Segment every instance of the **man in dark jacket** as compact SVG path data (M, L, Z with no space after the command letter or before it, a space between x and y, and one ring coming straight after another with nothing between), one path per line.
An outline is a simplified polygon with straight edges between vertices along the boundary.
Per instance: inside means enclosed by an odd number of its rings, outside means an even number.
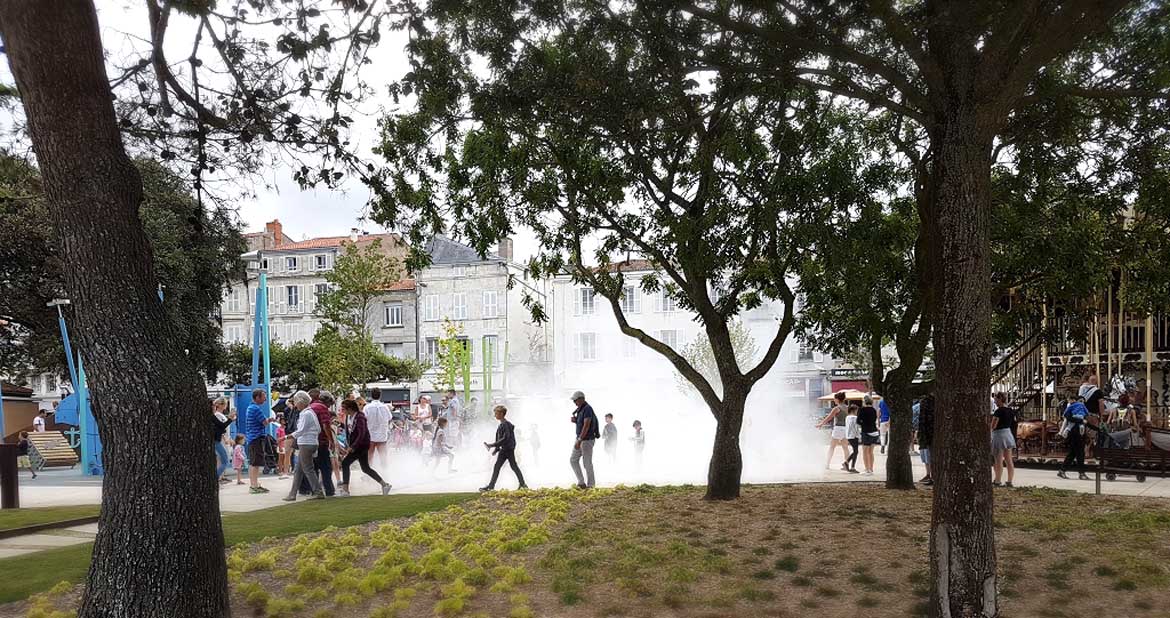
M480 489L480 491L490 491L494 489L501 469L505 462L509 463L518 480L520 489L527 488L524 478L515 458L516 438L513 424L506 420L507 408L502 405L498 405L494 409L495 418L500 422L497 428L495 443L483 443L489 451L494 449L497 456L491 480L488 485Z
M329 408L335 402L332 394L327 391L320 391L320 399L312 402L309 407L315 414L321 427L318 437L318 447L315 460L315 466L320 476L325 495L331 497L335 495L331 451L337 448L337 444L332 425L333 416Z

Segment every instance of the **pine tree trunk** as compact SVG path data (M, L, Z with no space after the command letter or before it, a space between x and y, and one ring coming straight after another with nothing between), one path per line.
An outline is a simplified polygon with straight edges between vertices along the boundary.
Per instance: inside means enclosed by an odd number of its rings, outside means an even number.
M732 500L740 497L740 486L743 464L739 439L747 393L740 393L741 387L731 387L724 391L724 405L718 417L712 454L709 466L707 491L705 496L706 500Z
M992 493L988 468L990 446L987 423L990 387L990 329L991 307L989 230L991 133L981 125L973 102L963 100L961 93L949 101L950 108L939 114L937 128L932 132L933 172L937 192L935 230L941 258L935 268L936 305L933 331L936 373L936 421L931 463L935 478L930 554L933 582L931 600L932 614L941 617L996 617L998 612Z
M85 364L103 451L103 501L93 558L79 615L83 618L218 618L230 615L208 404L202 381L174 335L176 331L159 299L149 246L138 212L142 182L124 149L113 110L95 9L92 2L75 0L9 0L0 4L0 35L21 96L53 223L61 244L66 286L74 307L70 327Z
M887 379L883 396L890 409L890 422L886 469L887 473L886 489L915 489L910 451L912 431L912 406L904 385L895 384Z

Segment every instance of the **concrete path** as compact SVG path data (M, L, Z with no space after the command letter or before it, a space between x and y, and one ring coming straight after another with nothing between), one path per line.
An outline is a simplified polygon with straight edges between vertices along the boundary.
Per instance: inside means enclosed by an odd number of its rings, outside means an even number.
M44 550L92 542L97 533L97 523L60 529L49 530L34 534L6 539L0 539L0 558L7 558Z

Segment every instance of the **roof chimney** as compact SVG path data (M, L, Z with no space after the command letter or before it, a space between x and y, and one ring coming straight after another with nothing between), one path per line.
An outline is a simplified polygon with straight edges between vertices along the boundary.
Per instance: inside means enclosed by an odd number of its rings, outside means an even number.
M272 239L272 247L280 246L284 237L282 229L282 225L278 219L274 219L274 220L265 224L265 235Z
M351 228L350 237L351 242L357 242L359 234L359 229L355 227Z
M513 242L511 238L504 238L499 241L497 253L498 256L506 261L512 261L513 257Z

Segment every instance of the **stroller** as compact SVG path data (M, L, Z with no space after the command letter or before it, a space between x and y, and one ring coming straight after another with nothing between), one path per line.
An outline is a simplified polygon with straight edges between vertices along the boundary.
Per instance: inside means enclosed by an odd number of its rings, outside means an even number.
M267 434L262 437L262 447L263 463L262 474L269 475L276 473L278 468L278 461L279 457L275 438Z

